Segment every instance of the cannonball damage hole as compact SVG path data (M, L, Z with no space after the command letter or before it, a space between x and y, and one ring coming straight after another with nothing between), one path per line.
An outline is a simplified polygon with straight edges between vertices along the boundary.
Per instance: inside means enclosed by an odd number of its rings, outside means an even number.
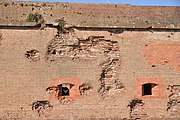
M39 51L34 49L28 51L26 51L25 55L27 59L29 59L34 62L41 60L40 59Z
M152 65L152 67L156 67L156 65Z
M32 106L32 110L33 110L37 111L39 116L47 114L47 112L51 112L48 110L52 110L53 106L53 105L50 104L50 102L45 100L46 101L39 101L33 102Z
M143 84L142 87L142 96L151 95L153 95L154 87L158 85L156 84L146 83L148 84Z

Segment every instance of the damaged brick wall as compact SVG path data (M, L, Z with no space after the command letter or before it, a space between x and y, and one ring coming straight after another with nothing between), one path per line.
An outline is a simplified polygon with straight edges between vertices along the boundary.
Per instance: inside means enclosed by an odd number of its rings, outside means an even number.
M51 86L49 86L46 90L49 94L50 92L50 99L59 100L65 99L64 98L64 97L61 92L62 91L60 87L59 89L59 85L65 84L69 84L70 86L69 91L69 95L65 98L69 98L67 99L71 100L80 98L80 93L79 88L81 81L80 83L80 79L76 78L56 78L52 80Z
M28 31L20 30L1 30L3 37L3 45L0 52L0 67L2 67L0 74L1 83L0 92L1 101L0 108L5 113L0 114L0 118L4 119L9 118L24 119L28 118L33 119L54 119L58 118L67 119L125 119L133 118L142 119L151 119L155 118L160 119L168 118L177 116L177 105L178 101L174 102L174 95L169 99L169 94L166 88L168 84L179 85L179 74L171 65L167 68L168 64L162 65L156 63L154 68L148 61L144 54L145 45L155 41L164 42L168 41L168 45L170 40L174 43L175 40L179 40L179 34L178 32L170 38L164 40L164 36L170 34L165 32L133 31L125 31L121 33L111 33L107 31L97 31L77 30L75 35L73 32L66 34L55 34L57 33L56 29L50 32L48 27L43 30L32 30ZM77 85L78 93L80 97L69 104L60 104L68 102L63 99L61 103L58 99L50 99L48 92L46 92L46 87L51 87L53 78L63 79L76 77L81 79L81 83ZM151 84L156 86L153 89L155 94L142 96L142 86L145 84ZM146 104L138 104L132 111L130 110L128 104L137 97ZM30 62L33 56L39 55L41 59L37 62ZM32 105L35 101L40 107L34 110L31 109ZM38 102L49 101L51 104L46 106ZM38 50L39 54L32 53L31 55L31 50ZM14 48L21 46L21 49L14 50ZM26 58L24 55L29 51L27 55L31 57ZM65 79L63 83L68 82ZM168 106L171 106L166 112ZM60 84L57 82L56 87ZM166 116L167 113L171 115Z
M132 120L137 119L148 119L147 113L145 111L144 105L145 105L144 101L141 99L136 99L138 98L134 99L131 101L130 102L128 105L128 106L130 109L130 119L134 119Z
M179 117L180 115L180 108L179 110L180 104L180 85L169 85L167 89L170 91L170 95L168 97L169 99L167 103L167 110L169 114L171 117L175 116Z
M54 38L49 44L47 48L46 57L47 61L56 61L57 59L66 58L73 60L77 59L90 58L96 58L100 56L104 56L102 57L106 59L100 63L100 76L99 80L100 82L100 86L98 92L99 92L101 96L103 96L109 91L118 91L125 90L123 83L119 83L118 71L120 64L120 55L119 51L118 42L117 41L109 40L104 39L104 36L90 36L86 39L80 39L76 37L73 33L74 32L66 33L58 32L58 33Z

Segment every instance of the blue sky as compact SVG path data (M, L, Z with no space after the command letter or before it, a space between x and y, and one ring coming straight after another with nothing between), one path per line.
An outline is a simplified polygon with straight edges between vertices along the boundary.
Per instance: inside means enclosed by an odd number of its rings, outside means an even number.
M168 6L180 6L180 0L31 0L34 1L38 1L53 2L72 2L87 3L102 3L117 4L125 4L140 5L153 5Z

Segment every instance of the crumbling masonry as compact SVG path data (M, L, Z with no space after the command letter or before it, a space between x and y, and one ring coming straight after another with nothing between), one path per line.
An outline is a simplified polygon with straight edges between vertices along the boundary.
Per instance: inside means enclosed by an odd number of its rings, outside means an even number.
M58 58L66 57L73 60L76 59L90 58L94 58L100 56L101 56L105 57L105 61L102 61L100 65L99 64L101 71L99 80L100 82L100 86L98 91L102 96L107 92L110 90L115 90L124 89L124 85L122 83L118 83L118 74L117 72L119 68L120 64L120 56L117 41L107 40L104 39L104 36L90 36L86 39L79 39L75 36L73 36L73 33L67 33L65 34L57 34L53 40L52 40L48 46L46 54L46 57L48 61L56 61L54 60ZM57 33L62 33L60 32L59 32Z
M97 120L101 119L116 120L128 120L143 119L141 120L155 119L159 120L170 119L180 119L180 108L180 78L179 74L180 54L180 23L180 7L159 7L124 5L64 3L44 3L22 2L0 2L0 94L0 119L5 119L12 120L16 119L21 120L41 120L46 119L67 120L71 119L76 120Z

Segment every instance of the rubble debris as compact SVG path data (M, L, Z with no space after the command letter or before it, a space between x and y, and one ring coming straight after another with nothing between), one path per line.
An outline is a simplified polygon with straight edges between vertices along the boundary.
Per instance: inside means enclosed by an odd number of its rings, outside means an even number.
M82 95L84 95L89 94L87 92L92 90L92 85L89 83L85 83L79 86L80 94Z
M169 97L169 101L167 103L167 109L166 110L172 114L176 115L177 113L177 116L180 112L179 108L180 106L180 85L168 85L167 90L168 90L172 93L167 97Z
M40 59L39 51L34 49L29 51L28 52L27 50L25 54L26 58L30 59L33 63L34 62L41 60Z
M36 101L38 102L33 102L32 106L32 110L36 110L37 111L39 116L44 115L46 111L51 109L53 107L50 103L49 101Z

